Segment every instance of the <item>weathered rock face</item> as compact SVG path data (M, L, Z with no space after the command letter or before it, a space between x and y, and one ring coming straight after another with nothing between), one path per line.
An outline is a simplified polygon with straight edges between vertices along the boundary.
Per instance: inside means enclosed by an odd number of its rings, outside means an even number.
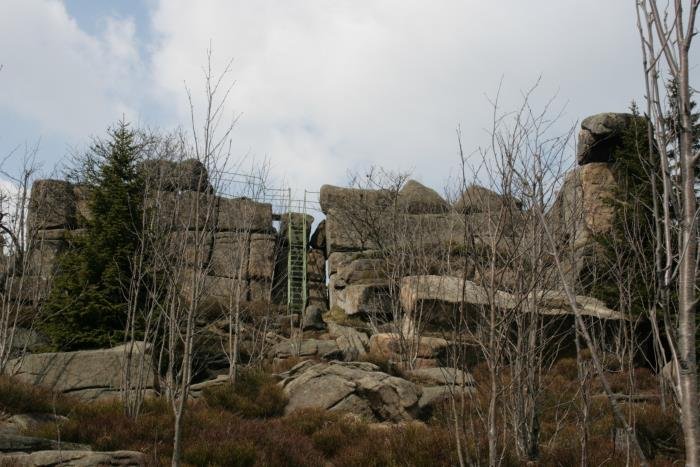
M270 232L272 225L272 212L270 203L260 203L244 198L224 198L206 193L190 191L177 192L155 191L152 196L146 199L146 208L157 217L158 222L163 228L176 231L194 230L264 232Z
M473 184L468 186L462 195L455 203L453 207L455 211L462 214L485 213L490 213L497 214L502 210L513 210L517 211L519 209L517 201L513 198L506 197L486 188Z
M69 450L79 450L83 452L89 451L90 446L72 443L61 443L55 440L11 434L0 434L0 453L16 452L27 452L64 449ZM0 454L0 462L6 459Z
M282 375L283 379L280 383L290 400L284 412L289 413L299 409L315 407L335 411L348 411L372 420L397 422L414 418L419 411L418 402L421 395L420 388L411 382L381 372L375 364L357 362L347 363L340 362L316 363L306 361L301 363Z
M322 318L323 310L319 306L315 305L308 305L304 311L302 318L302 330L322 330L326 328L326 325Z
M213 243L210 255L207 256L210 258L209 266L211 275L216 276L230 278L235 278L245 280L248 276L249 264L249 257L252 245L249 232L219 232L213 235Z
M118 466L128 466L141 467L146 465L145 454L133 451L120 451L104 452L73 450L69 446L64 449L40 451L29 453L16 453L0 455L0 463L21 467L40 466L73 467Z
M592 234L610 233L613 226L615 208L612 203L615 199L615 193L618 187L611 165L606 163L588 163L580 168L580 174L583 208L585 225Z
M336 343L343 353L343 359L347 361L352 361L362 357L366 354L369 346L369 340L366 334L348 326L343 326L330 321L327 325L329 335L336 340Z
M445 339L426 336L414 339L410 338L402 340L400 335L395 333L378 333L371 336L369 347L372 354L381 356L393 362L406 365L410 362L403 361L407 358L411 360L410 364L417 368L434 368L439 366L439 359L443 357L448 347L448 343Z
M274 273L278 242L272 226L272 209L270 204L257 202L244 198L227 198L214 195L204 166L197 161L189 160L176 163L171 161L156 160L143 163L140 168L146 179L149 191L145 201L145 211L154 216L155 226L164 235L163 248L176 257L176 261L187 269L182 273L183 294L196 269L206 271L206 291L211 294L204 302L223 302L242 289L241 300L263 299L267 301L271 300L270 285ZM45 298L51 285L59 255L69 247L70 241L82 232L81 228L91 217L89 206L90 188L59 180L38 180L33 184L28 214L29 230L33 234L28 254L28 266L21 281L11 281L7 287L11 299L35 305Z
M352 315L361 314L371 316L381 316L391 309L389 303L389 299L386 285L377 283L371 284L358 284L338 286L335 283L335 277L331 278L329 294L331 309L335 307L339 307L348 315Z
M324 252L326 251L326 241L325 224L325 220L322 220L318 225L316 229L312 235L310 239L310 244L311 248Z
M40 230L73 228L76 224L76 204L72 184L66 181L46 179L35 181L32 186L28 214L28 224L30 232Z
M140 375L142 387L153 390L155 383L154 370L149 363L150 357L145 358L145 366L140 369L139 358L144 352L144 344L138 344L133 347L131 362L127 363L124 345L110 349L57 353L44 353L32 354L10 361L9 366L9 373L20 380L28 383L42 386L87 400L118 397L125 371L129 369L131 375ZM133 376L135 382L137 376Z
M275 344L268 353L268 357L272 359L274 366L278 366L282 362L291 357L303 359L313 359L353 361L365 355L369 344L369 340L366 334L348 326L343 326L333 322L323 323L323 327L315 326L313 330L327 329L328 332L315 338L301 339L286 339Z
M450 210L449 204L435 191L425 186L414 180L408 180L399 192L398 203L402 211L411 214L436 214L445 213Z
M193 159L190 159L179 162L164 160L148 160L141 163L139 169L146 180L147 184L155 189L166 191L186 191L211 192L212 188L210 184L207 170L200 161Z
M463 300L467 306L478 307L490 306L492 302L487 289L470 281L463 282L461 278L446 276L426 276L411 276L403 278L401 282L400 300L403 308L409 313L419 308L422 313L445 313L449 307L457 305ZM507 310L515 309L523 303L528 303L533 300L539 313L547 315L563 315L572 314L568 300L563 292L555 291L533 291L526 297L519 299L509 293L496 290L493 294L493 303L499 308ZM626 319L622 314L608 308L600 301L595 298L577 295L576 300L579 311L582 315L590 316L602 319L622 320Z
M320 309L325 311L329 308L328 290L326 286L326 262L324 253L320 250L311 249L307 255L307 304L316 306Z
M323 185L320 190L320 195L319 199L322 211L327 215L332 210L348 210L360 209L363 207L371 209L385 209L391 205L396 196L390 192L385 190L366 190L354 188L346 188L329 185Z
M602 113L587 117L582 122L578 141L577 160L580 166L586 164L593 162L612 162L611 156L615 148L621 144L621 134L630 124L634 118L631 114L621 113Z

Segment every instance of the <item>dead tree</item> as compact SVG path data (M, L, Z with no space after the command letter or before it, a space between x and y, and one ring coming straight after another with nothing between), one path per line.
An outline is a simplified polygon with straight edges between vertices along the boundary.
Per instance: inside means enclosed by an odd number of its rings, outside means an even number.
M42 274L46 278L52 271L31 271L33 265L29 253L36 248L38 241L36 229L30 229L27 220L30 198L30 190L37 173L36 156L38 146L25 148L22 167L16 175L3 170L0 164L0 172L7 180L7 185L0 189L0 374L3 373L8 362L14 355L14 351L18 346L18 330L21 324L29 333L40 312L42 295L46 291L40 278L29 274ZM15 157L14 151L8 157Z
M659 228L657 267L663 289L677 291L678 310L672 315L668 307L671 301L662 299L661 305L669 317L667 330L675 376L675 387L679 400L679 416L683 430L687 465L700 465L700 417L696 352L696 309L698 297L697 279L698 267L698 242L697 171L700 153L694 146L694 134L691 103L692 91L690 79L690 52L693 39L696 33L695 22L700 0L685 1L675 0L662 5L655 0L637 0L638 27L643 55L643 69L646 87L647 113L650 120L650 152L658 151L661 176L660 190L662 203L656 210ZM675 92L665 100L666 92L671 82L676 86Z

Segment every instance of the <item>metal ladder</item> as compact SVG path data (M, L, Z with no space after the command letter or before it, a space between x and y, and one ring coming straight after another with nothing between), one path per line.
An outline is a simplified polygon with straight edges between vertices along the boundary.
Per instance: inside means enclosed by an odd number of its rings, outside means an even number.
M306 192L305 190L303 203L301 207L301 213L292 213L291 190L290 188L289 194L290 204L288 212L287 232L288 250L287 279L287 296L288 312L302 314L306 305L307 297L307 252L308 246L307 241L308 237L306 217Z

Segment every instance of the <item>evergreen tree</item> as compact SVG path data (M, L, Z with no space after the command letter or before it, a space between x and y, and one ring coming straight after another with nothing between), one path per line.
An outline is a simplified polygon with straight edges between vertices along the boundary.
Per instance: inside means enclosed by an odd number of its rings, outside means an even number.
M107 346L119 340L123 332L126 316L125 288L129 283L131 272L130 261L138 242L142 204L142 183L136 168L139 149L135 134L125 122L120 122L107 141L96 141L90 149L85 168L85 179L91 188L90 210L93 218L87 222L86 232L72 239L71 246L59 261L59 270L47 302L49 317L42 327L55 347L64 350Z

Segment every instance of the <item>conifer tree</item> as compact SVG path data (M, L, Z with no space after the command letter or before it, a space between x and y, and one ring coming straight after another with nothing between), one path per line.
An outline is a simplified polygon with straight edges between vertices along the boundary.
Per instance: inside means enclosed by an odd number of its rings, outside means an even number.
M84 169L85 180L91 189L90 208L92 216L87 225L85 233L72 239L71 246L59 261L59 270L47 302L49 317L43 327L55 348L63 350L108 346L121 340L127 309L124 289L130 281L130 260L137 244L142 206L142 183L136 168L139 151L136 134L125 122L120 122L115 129L109 132L109 140L97 140L90 149Z

